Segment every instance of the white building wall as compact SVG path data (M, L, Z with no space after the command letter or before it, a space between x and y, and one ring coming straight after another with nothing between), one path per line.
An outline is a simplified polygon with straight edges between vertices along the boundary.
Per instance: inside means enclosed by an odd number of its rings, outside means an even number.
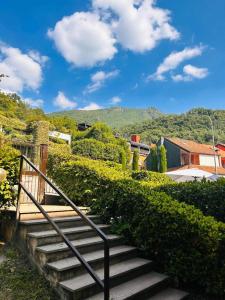
M202 154L199 156L200 160L200 165L203 166L215 166L215 159L213 155L204 155ZM216 163L219 168L220 165L220 159L217 155L216 159Z

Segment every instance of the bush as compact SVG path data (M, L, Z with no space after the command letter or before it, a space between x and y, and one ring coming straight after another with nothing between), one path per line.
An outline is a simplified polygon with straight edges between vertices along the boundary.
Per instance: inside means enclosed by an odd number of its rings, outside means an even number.
M206 181L198 182L189 182L162 186L156 189L162 191L169 195L178 201L193 205L198 208L206 215L212 216L216 218L217 220L225 222L225 179L223 178L217 181L213 182Z
M19 157L20 153L19 151L14 149L8 144L5 144L1 146L0 151L0 168L3 168L6 172L7 170L7 179L2 182L0 182L0 208L4 206L8 206L12 204L12 203L15 199L15 195L13 190L13 186L17 183L18 179L19 163Z
M113 220L114 225L118 228L120 232L134 244L145 251L146 255L150 258L154 258L160 267L179 282L192 284L216 295L225 295L225 225L221 222L217 222L214 218L204 216L202 212L194 207L184 203L180 203L164 193L153 190L151 182L133 180L128 172L123 172L108 166L107 162L95 161L83 158L64 163L60 163L52 174L53 179L78 205L87 201L92 205L93 213L99 214L107 221Z
M142 170L143 171L132 172L132 178L136 180L139 180L147 182L153 183L158 186L159 185L169 184L173 185L175 184L171 178L165 174L161 174L157 172L154 172Z
M96 160L96 159L113 161L119 163L121 163L121 152L124 151L119 145L108 143L106 144L97 140L93 139L85 139L78 141L74 142L72 147L73 151L74 154L79 155L85 156Z
M139 154L138 150L134 150L133 157L132 166L132 170L134 171L138 171L139 169Z

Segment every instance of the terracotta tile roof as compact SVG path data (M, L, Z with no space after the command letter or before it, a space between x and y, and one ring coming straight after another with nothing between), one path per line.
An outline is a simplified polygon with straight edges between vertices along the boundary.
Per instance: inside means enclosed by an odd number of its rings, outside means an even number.
M172 171L186 169L196 169L196 168L200 170L205 171L210 173L215 174L215 167L206 166L194 165L186 165L181 167L175 168L171 168L167 171ZM225 168L221 167L217 167L217 174L220 175L225 175Z
M215 152L214 151L212 145L202 144L189 140L182 139L178 138L164 138L167 140L171 142L181 148L191 153L195 153L209 155L214 155ZM221 157L225 157L225 151L215 148L218 149L217 154L223 156Z

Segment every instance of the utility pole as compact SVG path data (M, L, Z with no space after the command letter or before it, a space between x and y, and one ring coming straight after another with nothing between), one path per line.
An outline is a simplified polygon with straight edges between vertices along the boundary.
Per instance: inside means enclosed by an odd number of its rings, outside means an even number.
M210 121L212 133L212 137L213 145L214 157L215 169L215 173L217 176L217 153L215 145L215 136L214 125L212 120L210 116L208 114L208 117Z

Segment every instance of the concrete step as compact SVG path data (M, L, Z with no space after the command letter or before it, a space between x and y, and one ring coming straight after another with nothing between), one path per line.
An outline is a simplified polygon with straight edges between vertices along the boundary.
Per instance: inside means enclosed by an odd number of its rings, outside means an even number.
M168 288L164 290L151 297L148 297L146 300L179 300L187 299L189 295L186 292L179 290L171 288Z
M27 234L30 243L32 243L33 247L32 246L33 249L39 246L47 244L56 243L62 242L62 239L58 233L54 230L46 230L48 231L31 232ZM62 232L70 239L68 240L73 240L77 239L90 237L95 236L98 234L96 232L92 227L88 226L77 226L79 227L75 227L61 228ZM105 232L108 232L110 225L100 224L97 227Z
M57 261L46 264L46 268L48 273L48 276L54 285L58 283L57 282L69 279L87 272L76 257L70 257L72 258L67 258ZM129 259L134 258L137 254L137 249L134 247L123 245L110 248L110 265ZM83 258L95 269L104 267L104 250L98 250L98 251L87 253L83 255Z
M53 229L51 224L45 219L40 219L38 220L30 220L20 221L20 227L27 227L26 231L29 232L34 232L47 230L51 230ZM77 216L73 216L71 217L67 217L53 218L53 222L54 220L60 228L76 227L81 226L87 225L87 224L81 217ZM87 216L96 224L100 224L100 220L99 216L91 215Z
M149 273L139 276L123 283L113 287L110 290L110 299L115 300L124 300L128 299L137 300L142 300L147 299L148 296L156 294L159 290L163 289L168 285L169 279L166 275L154 272L149 272ZM104 300L104 296L103 292L84 298L87 300ZM166 297L162 300L168 300Z
M58 260L69 257L74 256L72 252L65 243L61 242L63 243L58 243L52 244L36 247L35 252L35 257L38 262L40 266L44 266L47 262L50 262ZM79 251L82 254L103 249L104 242L103 241L101 237L98 236L87 238L71 241L72 243ZM107 235L109 239L109 244L111 247L114 246L121 244L123 240L120 236L116 235Z
M110 267L110 285L114 286L120 283L120 284L126 281L146 273L150 271L152 266L152 262L148 260L140 258L135 258L126 260L119 263L115 264ZM69 295L68 299L83 299L86 297L93 295L93 293L100 291L99 287L91 276L87 273L80 276L77 276L71 279L64 281L60 282L59 285L63 290L65 290L67 295ZM103 281L104 275L104 268L96 269L96 272Z

